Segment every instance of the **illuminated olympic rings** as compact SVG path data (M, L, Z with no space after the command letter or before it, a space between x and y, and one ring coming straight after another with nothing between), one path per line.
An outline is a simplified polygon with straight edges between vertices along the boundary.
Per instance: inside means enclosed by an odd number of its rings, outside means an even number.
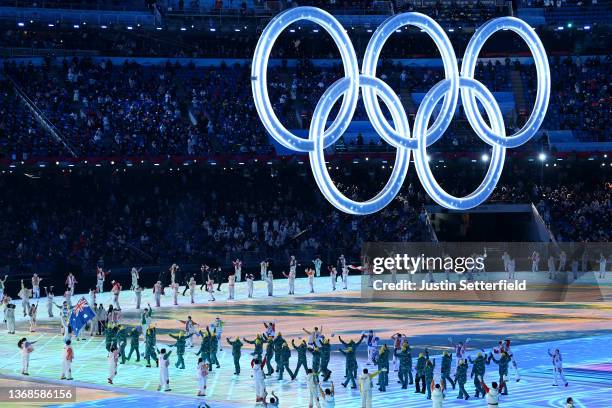
M439 24L426 15L412 12L393 16L381 24L371 38L366 49L360 75L355 50L344 28L331 14L315 7L297 7L284 12L273 18L264 30L256 47L251 71L252 90L256 108L264 126L274 139L287 148L299 152L308 152L314 177L323 195L337 208L347 213L359 215L374 213L388 205L398 193L407 174L411 150L415 151L415 164L419 178L426 192L441 206L451 209L466 210L479 205L487 199L497 184L503 169L506 148L515 148L525 143L535 135L544 120L550 96L550 70L544 47L534 30L522 20L512 17L501 17L489 21L476 30L468 45L459 71L456 57L449 38ZM345 76L330 86L316 105L310 127L308 139L298 137L285 128L274 112L267 90L267 67L273 45L283 30L300 20L308 20L321 26L332 38L340 51ZM532 52L538 78L535 104L531 115L523 127L513 135L507 136L500 107L489 90L473 77L479 52L489 37L499 30L510 30L517 33L526 43ZM360 87L367 114L378 136L397 149L395 164L387 184L375 197L363 202L356 202L343 195L335 186L328 173L324 157L324 149L336 142L347 129L355 113ZM417 110L412 137L406 113L399 98L391 88L376 76L376 68L382 48L391 34L405 26L418 27L432 38L442 57L445 77L426 94ZM475 191L464 197L454 197L442 189L436 181L429 167L426 148L440 139L449 126L460 97L469 123L479 137L493 148L488 171L483 181ZM332 108L341 96L343 99L337 116L326 130L327 120ZM387 121L379 104L379 97L387 107L393 120L393 125ZM433 124L427 127L435 107L442 100L441 108ZM486 123L477 105L477 99L484 108L490 123Z

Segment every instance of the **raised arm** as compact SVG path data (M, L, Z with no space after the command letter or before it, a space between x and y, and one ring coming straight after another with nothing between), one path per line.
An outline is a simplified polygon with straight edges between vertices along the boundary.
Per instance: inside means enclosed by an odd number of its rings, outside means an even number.
M484 381L481 381L481 384L483 389L486 395L489 391L489 388L487 386Z
M366 336L364 335L362 335L360 339L358 339L360 340L356 342L355 347L359 346L362 343Z

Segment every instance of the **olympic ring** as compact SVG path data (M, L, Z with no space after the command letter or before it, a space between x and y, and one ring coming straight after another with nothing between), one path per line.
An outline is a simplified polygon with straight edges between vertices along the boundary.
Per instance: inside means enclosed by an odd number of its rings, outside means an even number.
M467 46L460 73L455 54L449 39L442 27L431 18L421 13L403 13L389 18L376 30L366 48L362 69L360 74L354 48L343 27L331 14L314 7L297 7L281 13L272 19L263 32L256 47L251 73L252 89L256 108L264 126L273 138L287 148L300 152L308 152L315 181L325 198L337 208L350 214L363 215L377 212L389 204L398 193L406 177L410 160L410 151L415 150L415 165L419 179L432 199L442 206L450 209L465 210L478 206L488 198L497 184L503 169L506 148L513 148L524 144L536 134L544 119L550 96L550 70L543 45L534 30L522 20L512 17L503 17L490 20L477 30ZM315 107L307 139L296 136L284 127L274 112L268 95L266 70L273 45L281 32L292 24L301 20L309 20L319 25L329 33L340 51L346 77L337 81L327 89ZM510 136L506 136L501 110L492 93L473 77L479 52L486 41L493 34L502 29L514 31L524 40L532 52L538 78L536 99L532 113L522 129ZM397 149L395 162L389 181L375 197L363 202L356 202L343 195L336 187L330 177L325 164L324 149L336 142L349 126L357 105L359 88L362 88L364 106L376 132L381 138ZM392 33L408 24L420 28L432 38L442 57L445 77L427 93L417 111L412 138L407 116L399 98L391 88L376 76L376 66L383 46ZM454 197L442 189L436 181L427 162L426 148L440 139L449 126L460 97L468 120L478 137L493 148L490 165L484 180L475 191L464 197ZM344 97L337 116L329 127L325 129L329 114L340 97ZM379 104L379 96L391 114L394 126L387 121ZM428 124L435 107L443 99L442 108L430 128ZM477 99L484 108L490 121L489 127L478 108Z

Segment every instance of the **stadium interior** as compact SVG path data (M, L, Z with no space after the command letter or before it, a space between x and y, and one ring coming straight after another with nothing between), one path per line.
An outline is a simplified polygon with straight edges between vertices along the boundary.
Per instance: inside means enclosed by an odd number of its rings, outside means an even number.
M357 265L366 242L609 242L612 237L612 3L601 0L329 0L307 1L261 0L0 0L0 278L7 274L6 291L18 292L21 279L29 280L33 273L60 288L69 272L93 287L96 266L113 271L112 279L129 279L131 266L143 267L142 281L149 289L172 262L198 272L201 263L230 268L234 259L242 259L244 271L259 271L260 261L268 258L278 279L291 255L305 263L318 256L332 266L340 253ZM532 25L545 47L551 72L551 98L543 125L528 143L507 151L502 177L486 203L470 211L450 211L435 203L424 191L412 161L399 195L382 211L366 216L347 215L330 205L320 193L309 166L309 154L292 152L269 135L254 108L250 62L263 29L281 11L300 6L314 6L329 11L346 29L360 62L371 35L382 22L398 13L415 11L429 15L444 28L460 61L471 37L484 22L499 16L515 16ZM573 381L585 381L581 407L609 407L609 398L598 393L611 377L609 353L605 362L593 350L612 335L609 297L604 303L576 302L558 312L570 322L562 329L551 304L527 305L507 301L508 319L517 323L503 333L485 327L506 316L490 304L461 306L444 316L445 301L406 305L387 303L376 314L356 293L334 296L330 291L318 301L313 295L286 305L276 299L270 303L264 317L286 322L284 334L298 338L303 320L314 326L319 318L334 321L337 333L356 338L359 330L347 323L365 314L379 333L394 334L391 328L409 324L419 346L428 347L450 332L473 333L479 345L503 335L513 335L524 343L553 340L552 331L592 363L607 364L601 378L576 366ZM345 73L333 39L316 24L302 21L282 32L273 49L268 70L268 90L274 111L287 129L307 139L314 109L324 92ZM501 108L507 135L526 124L534 106L537 75L529 46L509 30L493 34L481 51L475 77L490 90ZM395 165L396 149L377 136L360 98L354 118L343 136L325 151L326 166L336 186L349 197L360 201L374 196L385 185ZM391 87L402 102L411 127L425 94L445 76L439 50L429 36L417 28L405 27L393 34L382 49L376 75ZM440 185L453 195L464 196L479 186L491 164L492 148L477 137L460 105L442 139L427 148L427 160ZM107 398L117 401L116 408L149 401L156 406L195 406L187 386L173 402L153 396L148 382L140 383L136 369L122 389L95 388L95 373L84 370L83 403L74 406L104 406ZM218 313L233 317L235 326L227 332L237 336L253 334L256 306L242 304L191 310L197 319L213 319ZM218 388L207 402L213 407L243 407L253 402L251 388L244 377L235 391L226 391L227 380L214 378ZM528 400L507 405L520 408L554 406L567 396L558 390L545 402L523 382ZM285 407L307 407L305 389L280 392ZM162 340L184 314L172 308L162 313ZM396 389L374 407L430 407L413 401L404 406ZM544 384L542 368L534 366L527 384ZM340 407L357 407L358 391L351 398L342 396ZM9 368L0 366L0 375L22 384ZM339 112L339 102L331 112L328 125ZM413 321L403 315L418 307ZM0 356L10 356L2 339ZM432 307L434 317L430 321L424 306ZM583 307L593 312L588 318L579 313ZM339 310L340 315L327 315L326 308ZM56 329L48 321L43 331ZM41 369L40 378L52 376ZM307 277L299 267L298 278Z

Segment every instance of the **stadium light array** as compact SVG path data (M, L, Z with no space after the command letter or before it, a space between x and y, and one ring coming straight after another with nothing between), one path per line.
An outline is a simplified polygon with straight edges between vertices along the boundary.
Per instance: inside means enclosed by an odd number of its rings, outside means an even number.
M50 23L49 22L48 27L54 27L54 24Z
M180 30L182 31L186 31L187 29L185 27L181 27Z
M538 160L542 162L546 161L546 159L547 157L545 153L540 153L538 156Z
M211 32L215 32L217 30L215 28L211 28L209 29Z
M72 28L78 29L81 27L77 24L76 24L72 26L74 27Z
M106 25L102 25L101 28L103 29L107 29L108 27Z
M18 22L17 26L18 25L20 27L24 27L25 24L22 22Z
M591 26L590 25L586 25L582 28L585 30L590 30Z
M134 28L131 26L127 26L127 30L131 30Z

